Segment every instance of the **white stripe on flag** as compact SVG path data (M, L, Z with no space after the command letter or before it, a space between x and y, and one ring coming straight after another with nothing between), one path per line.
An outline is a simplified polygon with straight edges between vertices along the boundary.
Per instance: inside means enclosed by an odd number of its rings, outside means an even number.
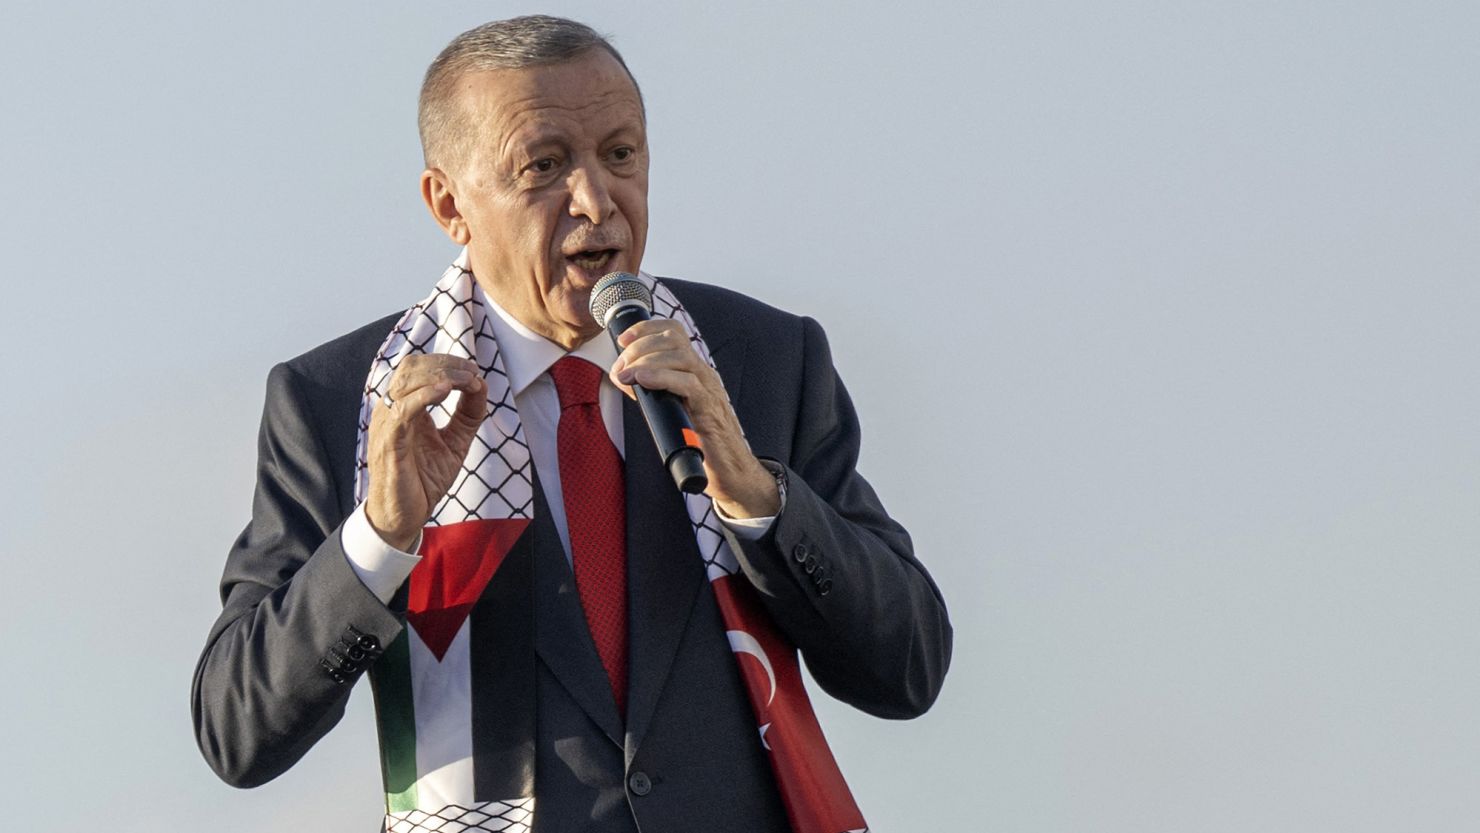
M410 644L410 660L416 724L417 806L424 808L452 805L471 806L474 802L473 754L471 732L470 619L463 622L440 662L414 631Z

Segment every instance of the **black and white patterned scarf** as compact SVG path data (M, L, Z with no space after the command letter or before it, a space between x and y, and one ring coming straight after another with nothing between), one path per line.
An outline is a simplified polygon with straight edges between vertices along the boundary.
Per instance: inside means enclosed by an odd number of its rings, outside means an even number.
M496 638L505 641L505 657L529 656L529 663L506 662L491 672L508 676L497 735L507 739L492 778L482 771L474 778L475 747L486 750L475 729L474 688L490 670L472 671L478 657L487 655L470 613L487 594L527 599L532 591L530 525L535 513L535 477L530 453L489 317L493 315L463 253L438 282L430 295L407 311L389 334L371 366L362 399L357 444L356 500L363 501L368 493L367 436L370 415L386 393L392 375L405 355L441 352L474 360L487 378L487 411L460 471L425 527L419 562L408 581L407 627L378 661L373 674L387 802L386 829L393 832L530 831L535 812L533 747L534 728L532 624L501 621ZM767 751L795 833L843 833L867 829L817 724L802 684L796 653L765 614L723 534L711 500L703 494L685 496L687 510ZM667 286L644 274L653 296L654 316L681 321L699 355L713 367L711 355L691 317ZM460 394L430 409L437 427L446 426ZM502 607L532 610L528 603Z

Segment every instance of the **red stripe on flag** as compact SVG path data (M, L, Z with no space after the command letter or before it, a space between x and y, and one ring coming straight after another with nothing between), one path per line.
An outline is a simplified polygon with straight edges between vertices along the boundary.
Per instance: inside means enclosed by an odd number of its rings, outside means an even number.
M529 524L529 519L493 519L425 527L420 552L422 559L411 572L408 598L407 621L440 662L451 642L509 551Z
M794 833L834 833L862 829L867 826L826 741L803 685L796 651L775 628L746 579L726 575L712 582L713 588L741 670L763 742L768 748L779 790ZM767 658L765 663L751 652L758 645ZM737 631L750 635L750 640L732 635Z

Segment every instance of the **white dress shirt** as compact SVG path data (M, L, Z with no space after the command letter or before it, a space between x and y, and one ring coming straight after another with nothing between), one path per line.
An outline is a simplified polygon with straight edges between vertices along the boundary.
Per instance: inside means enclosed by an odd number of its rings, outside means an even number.
M478 289L477 296L495 315L489 317L529 448L551 515L568 562L572 556L559 472L556 434L560 413L558 394L547 369L567 354L564 348L535 333ZM352 569L371 592L387 603L422 557L392 548L371 528L362 502L341 527L341 544ZM608 433L618 453L625 458L622 392L607 377L602 380L599 395L601 412ZM604 331L580 345L569 354L592 362L609 373L619 353ZM753 540L765 535L775 516L734 520L717 512L722 522L738 537ZM644 447L640 453L656 453L655 449ZM411 550L419 550L420 538Z

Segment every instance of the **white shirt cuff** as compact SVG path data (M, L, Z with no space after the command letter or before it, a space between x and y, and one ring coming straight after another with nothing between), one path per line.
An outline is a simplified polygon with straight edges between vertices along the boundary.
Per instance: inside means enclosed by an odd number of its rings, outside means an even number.
M752 541L758 540L765 535L775 520L776 516L770 516L741 519L729 518L716 504L715 508L716 514L724 525L741 540Z
M341 527L341 545L350 566L365 586L378 598L387 605L420 560L420 556L395 549L380 538L368 520L363 503L354 510ZM418 550L422 541L419 534L412 548Z
M776 515L742 519L732 518L725 514L716 502L713 507L719 520L738 538L746 541L757 541L767 533L779 514L786 508L786 491L784 487L784 470L780 465L764 458L761 463L777 478L779 506Z

